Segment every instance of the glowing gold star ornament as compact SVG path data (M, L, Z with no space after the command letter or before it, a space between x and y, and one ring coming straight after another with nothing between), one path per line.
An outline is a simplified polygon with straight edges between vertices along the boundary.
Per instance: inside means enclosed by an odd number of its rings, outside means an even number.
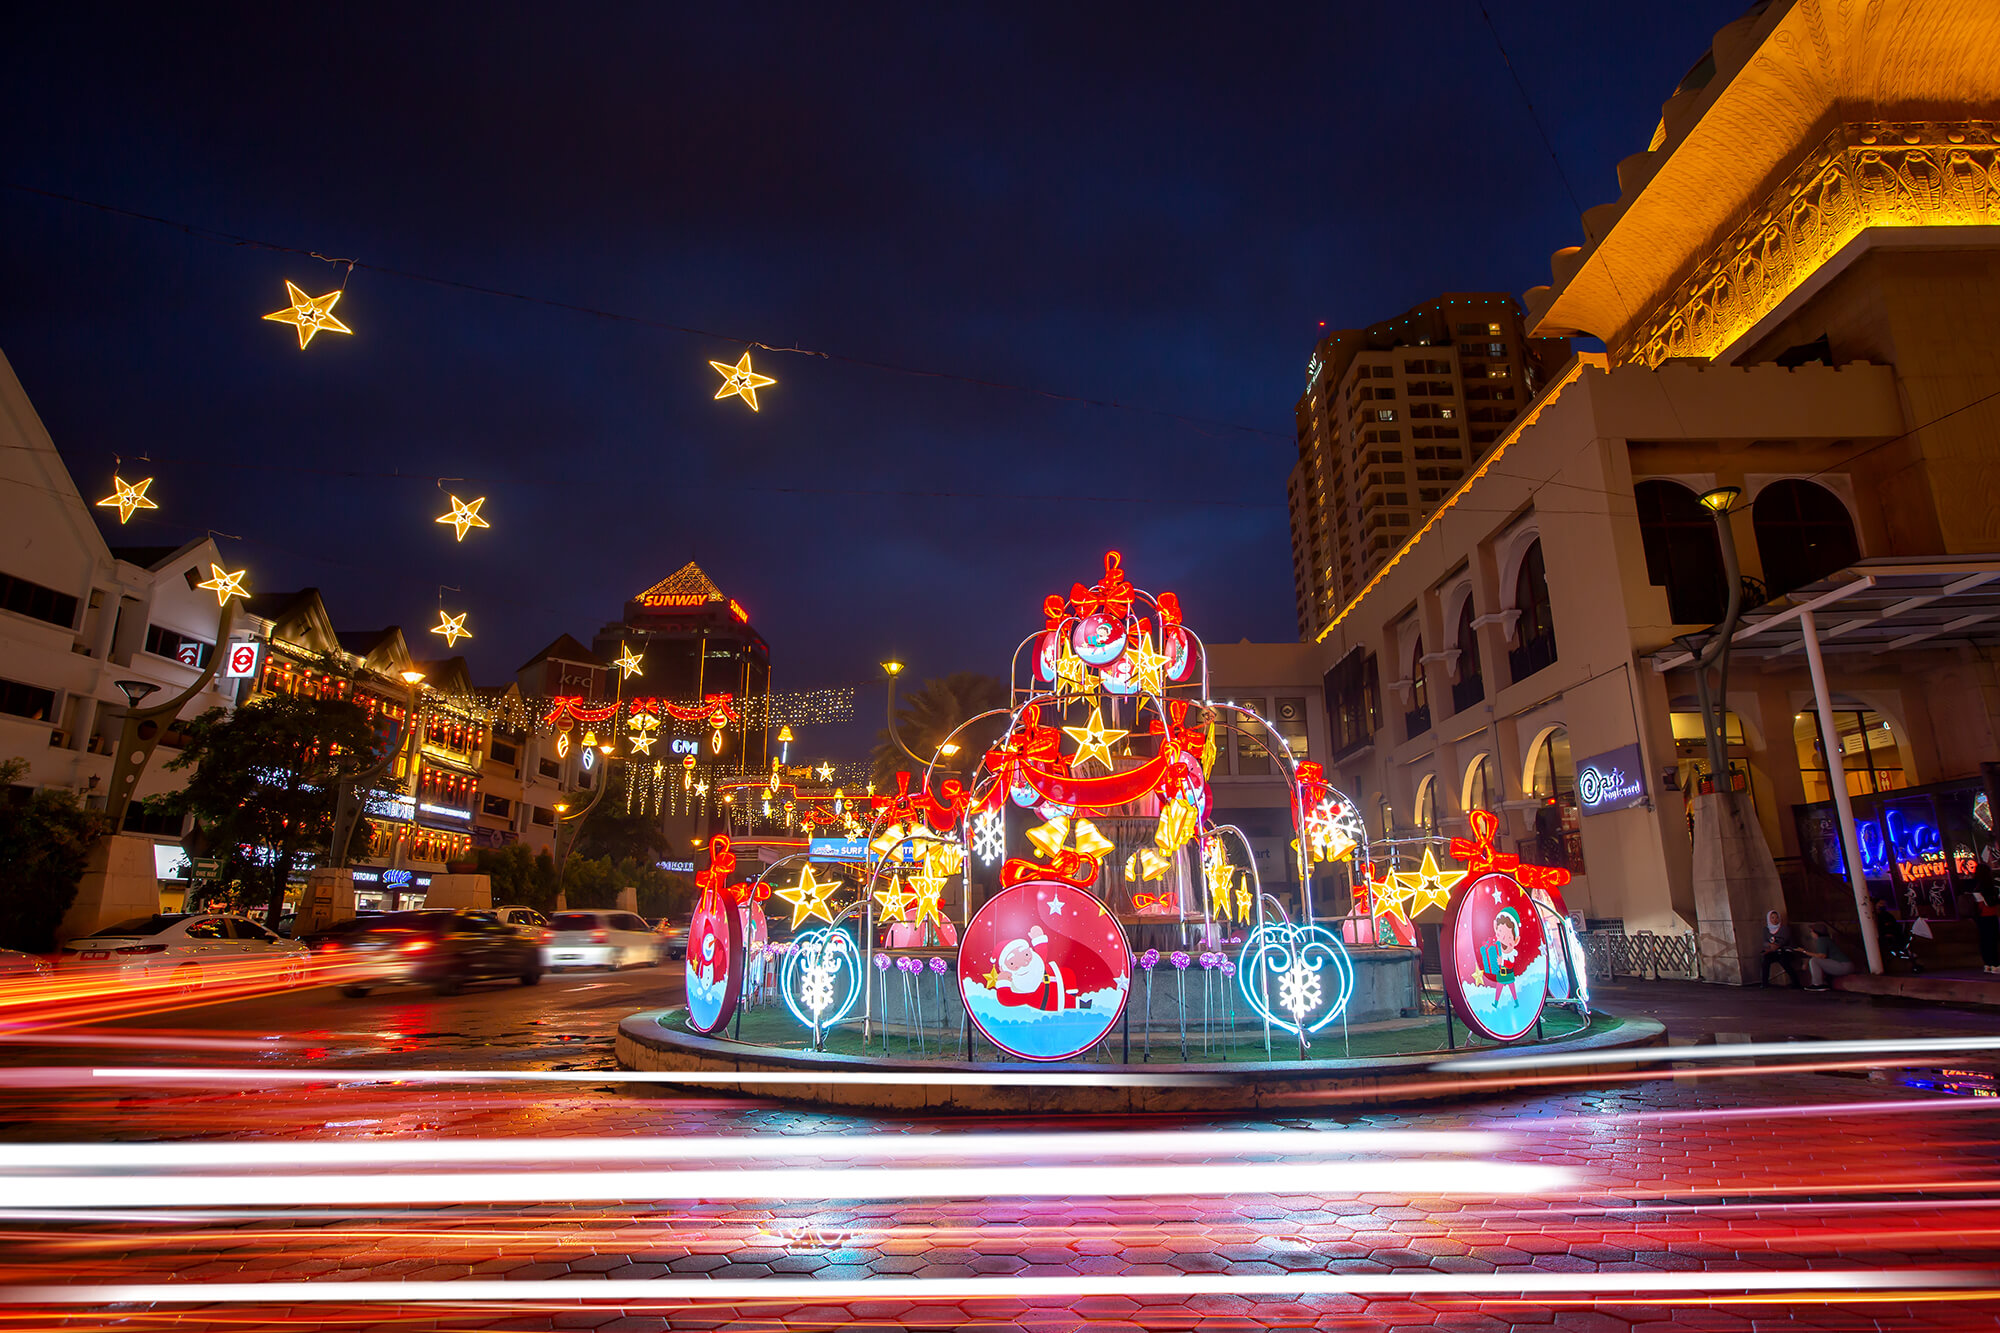
M1447 871L1440 868L1431 848L1426 846L1418 870L1410 872L1394 872L1391 877L1405 893L1406 900L1410 903L1408 915L1413 917L1433 906L1443 909L1448 905L1451 890L1467 878L1469 872L1461 870Z
M651 746L657 741L658 737L644 733L629 733L627 738L633 750L637 753L650 755Z
M114 475L115 493L97 502L97 507L116 507L119 511L119 520L122 525L128 522L133 513L140 509L154 510L158 508L157 504L147 497L147 491L154 479L150 477L135 483L127 483L120 476Z
M1164 688L1162 673L1168 659L1154 649L1150 634L1142 633L1138 646L1131 653L1132 680L1141 694L1158 696Z
M197 588L214 591L217 595L219 605L226 605L231 597L247 598L249 593L243 582L247 575L247 569L227 573L218 565L211 563L211 579L195 584Z
M831 763L823 763L814 770L820 781L829 781L833 779L835 771Z
M799 883L793 887L776 889L776 896L791 904L793 912L791 926L794 930L806 919L820 919L832 925L832 916L828 908L827 898L838 885L837 881L821 883L815 879L810 865L802 868Z
M489 528L490 524L479 514L486 498L480 497L469 502L462 501L455 495L449 495L451 512L437 517L436 523L454 525L457 540L461 542L470 528Z
M291 304L287 308L265 315L264 320L296 325L299 348L303 351L319 331L351 334L352 330L332 315L331 311L343 293L337 290L318 297L310 296L289 280L285 282Z
M627 644L621 641L621 655L610 664L621 670L623 680L642 673L643 654L634 654Z
M915 890L913 923L921 927L928 920L941 928L946 924L941 903L941 897L945 882L943 878L928 876L913 876L910 881L911 888Z
M459 639L473 637L470 631L463 627L469 613L461 613L455 616L448 615L441 608L439 612L440 624L431 628L430 632L444 637L449 647L454 647Z
M1100 706L1093 704L1089 723L1083 727L1063 727L1063 731L1076 741L1078 747L1072 759L1073 766L1095 759L1109 768L1113 762L1109 746L1129 735L1129 731L1105 727Z
M883 920L902 920L911 902L900 877L893 875L887 880L885 887L876 891L873 896L880 907Z
M723 376L723 382L714 395L716 401L732 396L740 397L754 412L760 410L756 397L756 389L775 384L775 379L752 370L750 351L746 350L736 365L710 360L711 366Z

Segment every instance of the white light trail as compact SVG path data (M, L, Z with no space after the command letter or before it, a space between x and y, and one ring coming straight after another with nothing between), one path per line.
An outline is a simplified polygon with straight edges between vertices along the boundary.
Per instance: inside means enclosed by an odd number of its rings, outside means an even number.
M1316 1195L1339 1198L1377 1192L1402 1196L1491 1198L1547 1193L1570 1184L1570 1172L1540 1165L1456 1160L1375 1161L905 1168L803 1168L726 1170L455 1172L336 1175L0 1175L0 1198L11 1215L35 1209L291 1206L367 1206L718 1200L800 1201L1060 1197L1131 1198L1255 1195Z
M956 1160L1076 1157L1088 1161L1115 1158L1274 1156L1289 1160L1381 1152L1493 1154L1508 1144L1509 1136L1489 1131L1335 1130L1104 1133L955 1133L916 1135L862 1133L715 1137L660 1137L520 1139L373 1139L361 1141L138 1143L49 1143L0 1145L0 1170L15 1171L293 1167L303 1168L401 1164L727 1160L806 1158L898 1160L944 1157Z
M755 1086L830 1085L880 1086L1165 1087L1227 1087L1238 1081L1233 1075L1104 1070L1043 1071L973 1070L912 1071L819 1069L753 1071L656 1071L459 1070L323 1067L314 1069L181 1068L53 1066L0 1070L0 1085L60 1086L63 1080L74 1082L299 1084L541 1082L589 1084L709 1084Z
M1446 1295L1477 1297L1651 1297L1723 1294L1984 1290L2000 1282L2000 1270L1814 1270L1742 1271L1459 1273L1122 1274L975 1278L759 1279L662 1278L635 1280L304 1281L0 1287L0 1304L86 1305L167 1304L443 1303L455 1306L497 1301L515 1309L531 1299L572 1307L739 1303L820 1305L861 1300L958 1301L1142 1295L1176 1297L1215 1295L1266 1297L1349 1295L1363 1297Z
M1946 1055L1960 1052L2000 1050L2000 1037L1949 1037L1888 1041L1864 1040L1761 1042L1721 1045L1651 1047L1598 1051L1538 1054L1466 1055L1435 1062L1429 1067L1466 1073L1624 1064L1741 1059L1787 1056L1809 1060L1835 1056L1884 1056L1901 1062L1917 1056Z

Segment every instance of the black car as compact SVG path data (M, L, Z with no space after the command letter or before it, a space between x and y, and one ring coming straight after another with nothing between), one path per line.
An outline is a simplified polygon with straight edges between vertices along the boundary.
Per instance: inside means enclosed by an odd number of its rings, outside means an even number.
M363 997L373 988L394 985L428 985L439 994L457 994L468 982L509 978L530 986L541 980L540 933L503 924L490 913L445 909L426 909L383 914L363 919L366 923L340 943L338 955L345 995Z

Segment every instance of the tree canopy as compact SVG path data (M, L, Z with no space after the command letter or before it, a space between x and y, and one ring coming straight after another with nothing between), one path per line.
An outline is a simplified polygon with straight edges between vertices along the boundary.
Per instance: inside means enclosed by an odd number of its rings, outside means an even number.
M55 931L73 902L91 847L103 831L103 817L80 806L73 791L44 787L19 800L0 800L0 887L0 947L43 953L55 948ZM24 759L0 760L0 790L12 786L29 767Z
M904 743L925 761L958 726L985 710L1009 706L1009 690L1006 682L996 677L970 672L959 672L943 678L926 680L920 689L899 695L895 729ZM902 751L886 729L880 732L873 753L873 774L877 792L893 791L898 770L920 774L923 767ZM969 767L1003 733L1003 719L995 718L969 729L957 738L962 751L942 763L955 769Z

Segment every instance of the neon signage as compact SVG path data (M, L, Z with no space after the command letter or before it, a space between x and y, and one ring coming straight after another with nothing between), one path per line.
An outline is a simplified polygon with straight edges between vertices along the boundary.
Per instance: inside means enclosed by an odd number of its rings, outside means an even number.
M664 593L646 593L640 599L641 605L652 608L700 607L710 600L707 596L700 594Z
M739 622L747 623L748 619L747 611L734 599L730 599L727 604L730 612Z
M1580 810L1583 815L1599 814L1627 808L1645 800L1647 795L1639 746L1632 744L1587 760L1576 769L1576 790Z
M1880 822L1870 821L1856 826L1863 874L1870 878L1888 878L1892 860L1898 877L1905 883L1922 883L1946 879L1949 865L1938 826L1927 820L1911 817L1905 811L1892 809L1883 812ZM1960 874L1976 873L1976 859L1961 851L1958 855Z

